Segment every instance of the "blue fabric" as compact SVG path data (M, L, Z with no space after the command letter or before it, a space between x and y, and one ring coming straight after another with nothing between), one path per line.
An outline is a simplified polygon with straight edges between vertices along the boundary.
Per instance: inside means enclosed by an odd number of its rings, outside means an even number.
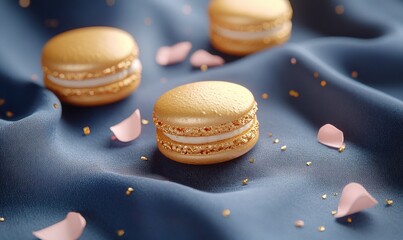
M0 215L7 220L0 223L0 240L34 239L32 232L61 220L70 211L80 212L88 222L81 239L117 239L116 230L125 229L125 235L119 239L394 239L402 239L403 195L403 2L398 0L320 0L292 1L294 12L292 37L287 44L242 58L226 56L227 64L204 72L192 68L188 61L171 67L159 67L154 60L156 49L187 39L193 43L193 50L204 49L217 53L209 44L208 35L207 1L163 0L118 0L112 8L103 1L49 1L33 1L26 10L18 6L18 1L2 1L0 8L0 97L6 100L0 108ZM190 166L173 162L161 155L156 148L153 124L146 125L140 138L131 144L111 143L109 127L130 115L134 109L140 108L143 118L151 120L153 104L162 93L184 83L208 79L232 81L244 85L253 92L259 104L258 116L261 128L261 137L255 148L247 154L231 162L209 166ZM53 93L43 88L40 64L41 49L49 38L65 30L92 25L103 25L121 28L134 35L139 45L144 68L143 81L139 89L127 99L107 106L83 108L64 105L54 110L53 103L60 103ZM329 213L337 207L342 187L353 181L363 184L381 204L352 216L354 222L347 224L344 219L337 221ZM319 144L316 139L317 130L325 123L330 123L344 131L347 147L343 154ZM181 14L183 4L189 4L193 10L190 15ZM59 24L56 28L46 27L47 19L57 19ZM297 229L293 225L296 219L305 220L305 228ZM345 9L344 15L336 15L334 8L342 4ZM91 135L83 137L82 128L87 125L91 127ZM292 88L300 93L300 98L291 98L288 93ZM385 208L384 198L392 198L396 204ZM135 189L133 196L127 197L125 192L129 185ZM222 217L221 211L228 208L232 211L229 218ZM269 93L269 100L260 99L261 93ZM243 178L250 178L247 186L240 185ZM6 118L6 111L14 111L14 117ZM358 79L350 77L352 71L358 71ZM316 231L321 224L327 228L325 232ZM152 19L150 26L144 24L144 18ZM297 59L297 65L289 64L292 57ZM274 138L280 138L280 144L272 144ZM149 161L140 161L142 155L148 156ZM288 145L285 152L280 151L281 145ZM38 80L31 80L32 74L38 74ZM324 88L320 84L321 79L328 83ZM318 80L313 77L314 71L319 73ZM310 167L305 166L306 161L313 161ZM329 194L326 200L321 199L322 194ZM272 139L266 134L273 131ZM247 162L254 157L255 163Z

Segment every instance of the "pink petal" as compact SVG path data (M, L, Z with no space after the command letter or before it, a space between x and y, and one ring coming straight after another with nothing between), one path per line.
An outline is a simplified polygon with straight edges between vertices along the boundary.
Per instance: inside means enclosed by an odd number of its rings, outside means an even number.
M343 190L339 203L337 213L334 217L338 218L353 214L361 211L367 208L370 208L378 204L378 201L369 194L365 188L361 185L353 182L346 185Z
M224 59L219 56L210 54L210 53L204 50L197 50L197 51L193 53L190 59L191 64L195 67L199 67L203 65L212 66L219 66L224 64L225 63Z
M164 46L158 49L156 56L156 62L161 65L164 66L178 63L184 61L189 53L192 47L191 43L187 41L183 42L180 42L174 45L170 46Z
M330 147L339 148L343 145L344 141L344 136L342 131L338 129L334 126L330 124L326 124L319 129L317 137L319 142L325 145Z
M117 139L122 142L129 142L134 140L140 136L141 132L141 121L140 110L136 109L133 114L121 122L111 127L110 128L110 129L114 134Z
M65 219L55 224L41 230L33 232L36 237L43 240L77 240L81 235L86 225L86 220L79 213L73 212L69 212Z

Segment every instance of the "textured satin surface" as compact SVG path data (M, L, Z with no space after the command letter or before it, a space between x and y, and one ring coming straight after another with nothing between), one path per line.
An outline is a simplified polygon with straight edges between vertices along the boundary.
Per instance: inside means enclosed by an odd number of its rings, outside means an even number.
M229 64L203 72L192 68L188 62L166 68L156 65L154 58L158 47L184 40L192 41L195 50L202 48L217 54L208 43L207 1L165 1L161 0L133 1L117 0L115 6L109 8L104 1L34 1L28 9L21 9L15 1L2 2L0 9L0 97L7 101L0 109L0 215L7 219L0 224L0 240L34 239L32 232L62 220L69 211L79 211L88 222L81 239L117 239L116 230L125 229L125 235L120 239L401 239L403 214L403 43L403 2L398 0L358 1L329 0L291 1L294 11L292 39L285 45L242 58L225 57ZM243 157L227 163L209 166L190 166L169 161L158 152L154 139L155 129L151 124L144 126L141 137L131 144L111 143L109 127L130 115L136 108L140 108L143 118L151 120L153 104L162 93L184 83L210 79L231 81L242 84L253 92L259 104L260 140L254 149ZM64 105L55 110L52 105L59 102L55 95L43 88L40 60L41 48L50 37L69 29L95 25L119 27L133 34L140 47L140 58L143 64L143 80L139 89L126 100L102 107L82 108ZM361 183L381 203L373 208L355 215L351 224L335 220L329 212L336 210L342 188L351 181ZM317 129L328 122L343 130L348 148L341 154L318 143L316 139ZM58 28L47 28L43 23L52 17L59 20ZM292 225L297 218L305 221L305 227L299 230ZM190 15L182 15L183 4L190 4L193 10ZM334 7L343 4L346 12L342 15L335 14ZM91 135L84 137L81 129L88 124L91 128ZM396 203L391 207L385 207L382 201L389 197ZM298 90L300 98L292 98L287 94L290 89ZM130 186L136 189L132 196L127 197L124 192ZM222 217L221 212L227 208L231 210L230 218ZM14 111L13 119L6 118L5 111ZM259 96L266 91L270 98L264 101ZM358 79L350 78L351 71L358 71ZM243 178L250 178L247 186L240 185ZM150 27L144 24L145 17L152 20ZM327 228L325 232L316 231L321 224ZM31 74L37 74L40 80L32 81ZM312 77L315 70L320 74L319 80ZM320 80L327 80L326 88L320 86ZM271 144L274 138L280 138L280 144ZM297 65L289 64L292 57L297 59ZM272 139L266 135L270 130L275 134ZM140 161L142 155L148 156L149 161ZM280 151L281 145L288 145L285 152ZM306 161L313 161L310 167L305 166ZM329 197L322 201L321 196L326 193ZM167 78L167 83L161 83L160 78ZM251 158L255 159L253 165L247 161Z

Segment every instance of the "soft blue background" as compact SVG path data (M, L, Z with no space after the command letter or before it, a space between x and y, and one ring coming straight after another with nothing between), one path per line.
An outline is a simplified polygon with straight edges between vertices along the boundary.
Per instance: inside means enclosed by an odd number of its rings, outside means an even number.
M117 1L112 8L103 1L33 1L28 9L19 8L18 1L2 1L0 8L0 97L7 101L0 109L0 216L7 218L0 226L0 240L34 239L31 232L59 221L70 211L79 211L88 222L81 239L117 239L116 229L125 229L123 239L403 239L403 2L398 0L294 0L293 36L288 44L242 58L231 58L222 54L228 62L225 66L209 69L206 73L192 68L188 61L169 67L159 67L154 61L155 53L160 46L188 40L193 43L193 51L201 48L216 53L209 45L208 34L207 1L155 0ZM152 124L144 126L141 138L130 144L111 143L109 127L123 119L139 108L144 118L151 120L153 104L162 93L176 86L189 82L210 79L232 81L246 86L254 93L259 105L258 115L261 125L261 137L255 148L246 155L227 163L209 166L189 166L169 161L158 152L154 138L155 130ZM104 25L122 28L134 35L139 45L144 68L143 81L138 91L125 100L108 106L85 108L65 106L54 109L52 104L60 102L52 93L43 88L40 64L41 48L49 38L65 30L92 25ZM361 183L381 204L353 216L353 224L346 224L344 219L337 221L329 213L336 208L343 186L352 181ZM319 144L316 139L317 130L325 123L331 123L344 131L347 147L343 154ZM47 27L45 21L52 18L59 20L58 28ZM185 3L193 8L191 15L184 15L181 9ZM293 225L296 219L305 220L305 228L297 229ZM334 9L341 3L345 8L344 15L336 15ZM296 99L287 95L290 89L296 89L301 95ZM88 124L91 128L91 135L84 137L81 129ZM391 207L385 207L384 198L392 198L396 203ZM124 195L129 185L136 190L130 198ZM226 207L232 211L229 218L222 217L221 213ZM359 71L358 79L352 79L349 74L354 70ZM9 109L16 115L10 119L4 115ZM270 96L268 100L262 100L260 95L266 91ZM143 23L147 16L153 21L149 27ZM240 186L243 178L249 178L248 186ZM325 232L316 231L321 224L327 228ZM327 87L320 87L320 80L327 80ZM140 161L141 154L147 156L150 161ZM280 144L271 144L274 138L280 138ZM297 65L289 64L292 57L297 59ZM315 71L319 72L320 79L312 78ZM274 133L273 139L266 136L270 130ZM288 145L285 152L280 151L281 145ZM39 79L31 80L31 74L37 74ZM305 166L306 161L313 161L310 167ZM253 165L247 161L251 158L255 159ZM320 199L326 192L327 200Z

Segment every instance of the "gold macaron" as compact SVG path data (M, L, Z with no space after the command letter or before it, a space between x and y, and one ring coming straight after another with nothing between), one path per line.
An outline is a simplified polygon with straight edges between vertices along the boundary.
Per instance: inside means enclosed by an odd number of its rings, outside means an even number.
M252 149L257 142L259 135L259 124L256 116L257 104L252 93L243 86L233 83L221 81L202 81L179 86L163 94L157 101L154 107L153 120L157 129L156 136L157 145L162 154L172 160L183 163L201 165L218 163L231 160L240 156Z
M55 93L63 102L75 105L84 106L93 106L111 103L122 99L130 95L140 85L142 66L138 57L139 51L136 42L130 34L120 29L109 27L87 27L71 30L57 35L48 41L45 45L42 52L42 64L45 86Z
M287 41L291 34L292 25L291 21L292 15L292 9L288 0L212 0L209 5L210 31L210 37L212 45L217 49L225 53L236 55L245 55L259 51L263 49L281 44Z

